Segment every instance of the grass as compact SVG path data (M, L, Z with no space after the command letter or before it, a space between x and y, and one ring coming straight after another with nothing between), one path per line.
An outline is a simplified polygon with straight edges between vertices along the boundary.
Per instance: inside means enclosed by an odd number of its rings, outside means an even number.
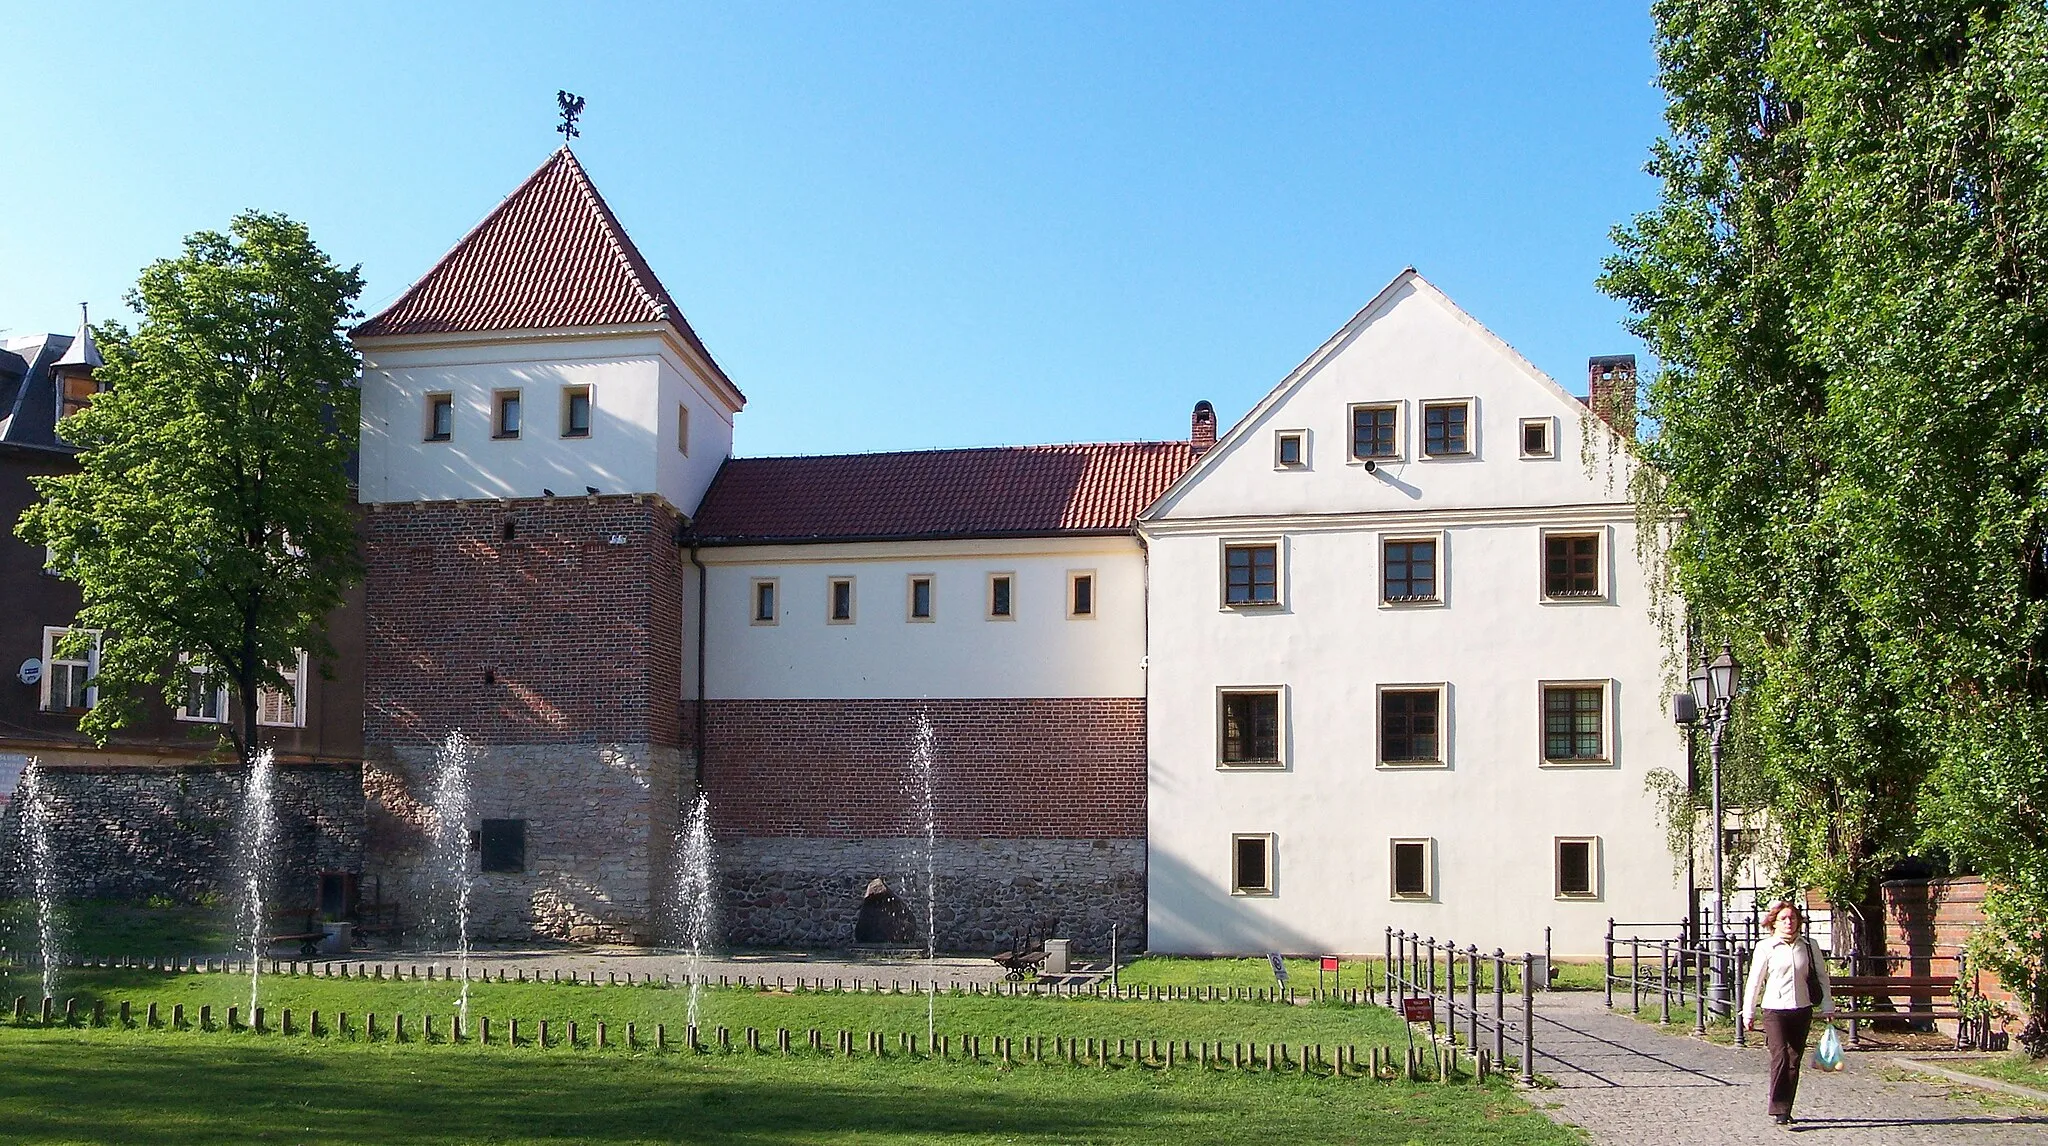
M1943 1060L1938 1064L1950 1069L2013 1083L2048 1092L2048 1059L2034 1060L2021 1051L1998 1057L1987 1059L1961 1059Z

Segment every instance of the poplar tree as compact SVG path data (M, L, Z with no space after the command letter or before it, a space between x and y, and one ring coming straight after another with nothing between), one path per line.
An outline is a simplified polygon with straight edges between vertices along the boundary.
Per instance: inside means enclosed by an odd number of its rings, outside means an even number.
M1737 757L1784 838L1787 883L1823 886L1836 904L1858 902L1892 860L1912 850L1986 878L1990 921L1975 944L2035 1015L2023 1042L2048 1050L2048 629L2048 118L2048 10L2039 4L1757 0L1665 0L1654 7L1670 135L1655 147L1650 170L1664 182L1661 205L1621 229L1602 286L1635 310L1634 327L1663 362L1645 395L1654 435L1638 505L1671 526L1667 579L1711 640L1731 640L1757 686L1740 704Z
M25 512L15 531L25 542L50 547L55 572L79 586L84 603L65 651L75 655L100 630L96 703L79 727L100 742L141 716L151 693L177 704L195 666L232 693L235 715L225 733L244 763L259 750L259 693L289 688L281 668L295 669L300 649L324 670L334 654L323 624L359 571L348 468L357 441L357 359L343 332L363 284L356 268L338 268L313 242L306 227L283 216L250 211L234 217L226 233L203 231L186 238L181 256L147 266L127 300L141 320L133 332L114 322L94 328L105 362L95 374L104 391L59 426L64 438L78 447L76 472L34 478L41 499Z

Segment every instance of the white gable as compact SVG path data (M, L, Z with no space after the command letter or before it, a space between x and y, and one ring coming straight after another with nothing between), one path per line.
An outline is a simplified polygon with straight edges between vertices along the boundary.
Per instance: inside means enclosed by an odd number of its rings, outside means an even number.
M1410 268L1400 275L1225 435L1207 456L1143 516L1148 521L1502 507L1609 504L1627 501L1625 474L1606 465L1614 435L1579 402ZM1352 456L1352 408L1363 403L1396 408L1398 459L1367 466ZM1446 401L1469 401L1469 454L1439 457L1424 456L1424 404ZM1547 421L1549 457L1524 457L1521 425L1528 419ZM1277 435L1302 433L1303 461L1299 466L1279 465ZM1590 431L1599 463L1588 474L1581 443Z

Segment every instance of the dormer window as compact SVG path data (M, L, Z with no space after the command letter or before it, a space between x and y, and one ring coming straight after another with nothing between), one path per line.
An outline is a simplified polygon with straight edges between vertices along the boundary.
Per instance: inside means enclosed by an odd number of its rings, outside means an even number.
M501 390L494 392L494 408L493 437L500 439L515 439L519 437L521 428L521 396L518 390Z
M453 414L452 394L427 394L427 412L425 441L448 441L452 439Z

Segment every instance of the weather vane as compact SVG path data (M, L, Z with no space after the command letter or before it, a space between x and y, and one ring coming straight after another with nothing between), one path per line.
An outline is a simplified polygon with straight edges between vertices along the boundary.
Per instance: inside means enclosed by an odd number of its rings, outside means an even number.
M563 90L558 90L557 96L562 122L554 129L559 133L563 134L566 142L581 135L576 124L584 109L585 99Z

